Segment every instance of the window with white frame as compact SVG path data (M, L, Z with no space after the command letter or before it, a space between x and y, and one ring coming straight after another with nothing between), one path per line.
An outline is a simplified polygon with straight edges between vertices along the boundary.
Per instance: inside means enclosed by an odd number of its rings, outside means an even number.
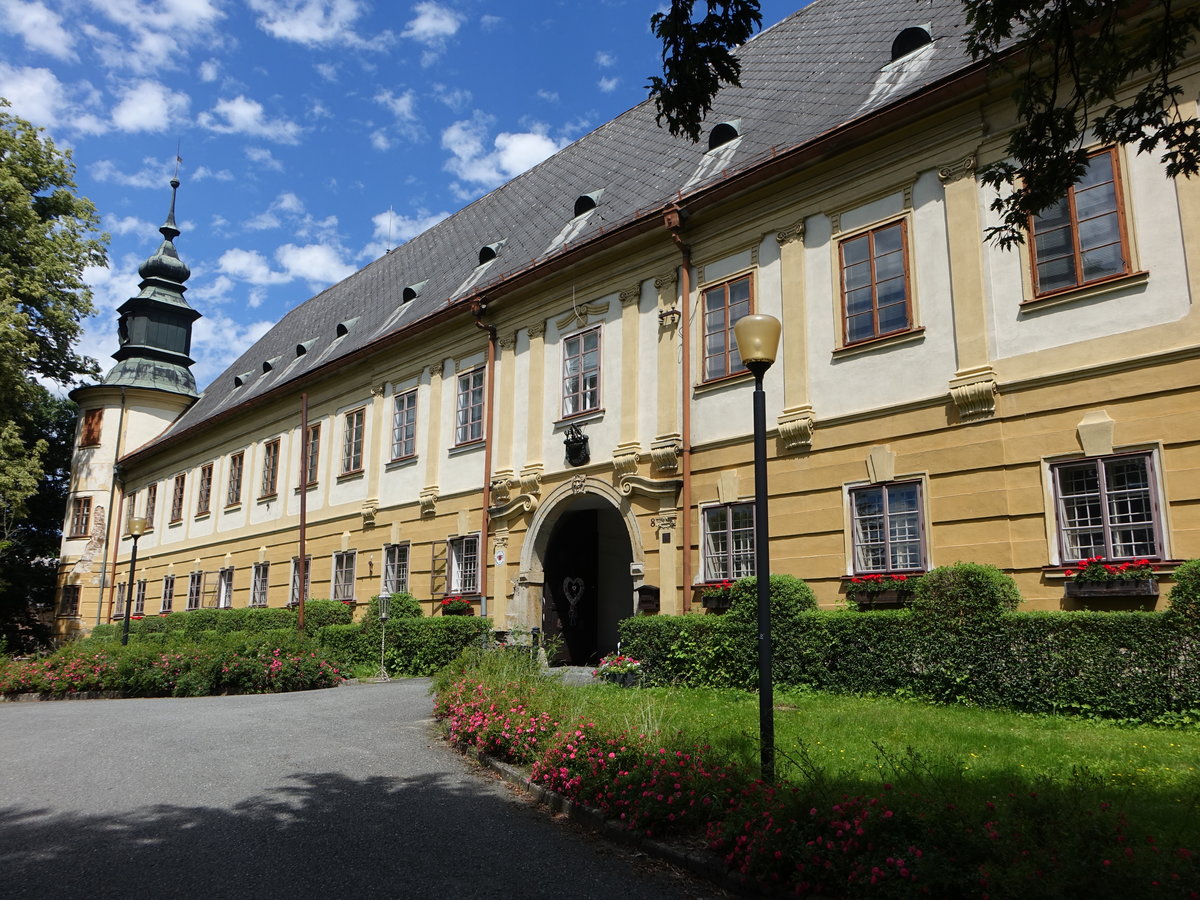
M1140 453L1060 463L1052 467L1059 546L1063 561L1068 564L1097 555L1113 560L1163 557L1161 520L1151 453Z
M448 543L448 593L453 594L473 594L478 592L479 560L479 534L451 538Z
M145 612L145 601L146 597L147 583L145 579L140 579L136 582L134 594L134 601L132 615L137 616L144 616Z
M224 567L218 571L217 594L216 603L218 608L232 608L234 567Z
M59 610L59 615L66 617L74 617L79 615L80 597L80 586L77 584L65 584L62 588L61 598Z
M360 408L346 413L344 418L342 458L342 474L348 474L361 471L363 463L363 441L365 417L365 408Z
M734 580L755 575L754 507L752 503L735 503L710 506L703 509L704 577L706 581Z
M925 568L925 549L921 484L915 481L864 486L849 490L852 523L853 569L856 574L869 573L919 571Z
M92 497L81 497L74 500L72 506L72 510L69 528L69 537L88 537L90 529L92 506Z
M409 579L409 543L384 545L384 564L382 586L382 593L388 595L399 592L407 592Z
M264 607L268 605L269 569L269 562L254 563L253 569L250 605L254 607Z
M160 604L160 613L168 613L172 611L173 607L175 588L175 575L169 574L163 577L162 590L162 596Z
M137 506L138 492L134 491L127 496L126 501L124 532L127 535L131 533L130 525L132 521L137 515L136 506Z
M752 277L748 274L705 289L702 294L704 341L703 380L713 380L745 370L734 337L734 326L738 320L752 312Z
M600 328L596 327L563 339L563 380L562 417L567 417L598 409L600 405L600 377L601 373Z
M396 394L393 399L392 434L391 456L393 460L409 458L416 454L415 440L416 413L417 403L417 392L415 388Z
M264 456L260 490L260 498L272 497L277 494L277 483L279 467L280 445L280 439L274 439L264 444Z
M294 605L298 604L300 599L300 581L299 576L300 568L300 557L292 557L289 604ZM306 602L310 595L312 559L311 555L306 555L304 566L304 595Z
M194 571L189 574L187 604L186 609L193 610L201 608L203 592L204 573L201 571Z
M340 601L355 601L355 577L356 551L348 551L333 553L333 595L332 599Z
M484 393L484 369L480 368L459 374L457 380L457 391L455 441L457 446L482 440L483 435Z
M119 582L116 591L114 619L123 619L127 595L128 585L124 582Z
M241 503L242 497L242 486L244 462L244 451L239 451L231 456L227 487L226 506L235 506Z

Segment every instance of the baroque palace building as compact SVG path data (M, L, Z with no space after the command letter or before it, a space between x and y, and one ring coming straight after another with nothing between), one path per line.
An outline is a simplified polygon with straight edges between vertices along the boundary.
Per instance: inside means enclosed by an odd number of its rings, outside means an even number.
M995 220L977 170L1001 157L1014 117L1010 76L969 59L958 0L821 0L742 46L742 86L719 94L701 145L669 137L645 102L296 308L199 395L187 366L193 310L182 297L189 272L175 252L174 198L159 250L143 265L141 292L121 307L119 361L102 383L75 391L81 415L61 562L60 633L86 629L121 614L131 546L127 518L144 515L133 613L287 604L297 598L302 525L310 595L361 603L381 591L408 590L432 613L443 596L463 595L500 627L558 631L578 663L615 647L618 622L639 609L667 614L697 610L703 584L754 573L751 377L739 360L730 326L751 310L783 321L781 356L767 374L772 569L807 579L825 607L837 604L851 575L919 572L958 560L991 563L1015 575L1029 609L1066 609L1063 568L1082 556L1152 559L1167 576L1174 560L1200 555L1199 313L1200 181L1166 179L1159 162L1122 147L1093 145L1087 175L1031 227L1032 241L1005 252L982 238ZM1200 80L1194 64L1177 73L1193 114Z

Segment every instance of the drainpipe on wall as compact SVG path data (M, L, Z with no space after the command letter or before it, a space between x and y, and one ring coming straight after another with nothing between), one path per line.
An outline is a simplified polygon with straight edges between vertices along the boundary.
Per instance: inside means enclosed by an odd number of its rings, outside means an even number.
M682 608L685 613L691 610L692 575L691 464L691 371L690 348L691 325L690 282L690 247L684 241L682 232L687 210L676 206L665 214L664 223L680 252L682 318L681 359L682 422L681 427L681 458L680 463L682 483L681 491L682 533Z
M300 396L301 406L300 443L301 447L299 483L300 496L299 501L299 555L297 565L297 596L298 600L297 631L303 633L305 629L305 621L306 583L308 579L306 551L307 487L308 451L308 395L303 391Z
M488 334L487 356L485 372L484 461L483 467L482 512L479 569L479 587L481 598L480 616L488 615L488 552L490 489L492 466L494 381L495 373L497 334L496 328L481 321L487 310L487 300L478 298L471 303L471 312L475 319L474 325Z
M113 522L120 520L112 517L117 485L120 478L120 469L115 460L120 460L124 439L123 424L126 408L126 388L120 387L121 404L117 428L117 445L115 450L112 481L111 479L107 510L109 519L105 526L106 544L112 534ZM100 595L97 607L96 625L101 624L105 603L104 596L108 588L110 615L113 601L112 590L107 583L107 554L101 553ZM113 571L116 571L119 542L119 532L112 542L113 550ZM123 489L122 491L122 508L123 506Z

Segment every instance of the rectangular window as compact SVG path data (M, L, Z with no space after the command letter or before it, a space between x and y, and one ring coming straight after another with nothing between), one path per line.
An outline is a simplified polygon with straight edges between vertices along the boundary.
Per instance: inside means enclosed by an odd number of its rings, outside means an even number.
M461 445L481 440L483 435L484 377L485 371L481 368L459 374L457 381L457 393L455 443Z
M308 427L308 432L305 446L306 446L305 483L308 486L314 485L318 482L319 466L321 424L317 423Z
M342 462L342 475L362 471L363 443L363 436L365 417L365 409L360 408L345 414L344 422Z
M395 395L392 422L392 444L391 455L393 460L408 458L415 455L415 433L417 392L415 388Z
M232 608L233 586L233 581L234 571L233 567L225 567L218 570L217 595L217 608Z
M1162 557L1161 520L1154 483L1152 462L1149 454L1138 454L1058 464L1052 468L1057 512L1057 531L1063 562L1068 564L1097 555L1113 560Z
M477 534L449 539L449 559L448 588L450 594L475 594L478 590L478 562L479 538Z
M73 500L71 518L69 528L69 537L88 537L90 530L92 502L91 497L81 497Z
M178 474L174 480L170 522L175 523L182 521L183 515L184 502L186 478L186 474Z
M1129 265L1115 147L1092 154L1089 158L1087 171L1068 191L1067 195L1031 221L1034 293L1039 296L1127 273Z
M244 462L244 452L237 452L230 457L230 466L227 487L226 506L235 506L240 504L242 499L242 485Z
M389 595L395 593L408 591L409 569L409 544L390 544L384 546L384 566L382 586L382 594Z
M80 593L80 586L76 584L67 584L62 587L61 599L59 610L59 616L74 617L79 615Z
M563 389L562 416L567 417L600 408L600 378L601 368L600 345L600 328L594 328L563 340Z
M738 320L751 312L752 283L750 274L703 290L704 363L703 380L712 380L745 370L734 339L733 327Z
M297 605L300 599L299 580L300 561L299 557L292 557L289 605ZM310 594L312 557L306 554L304 570L304 595L306 602Z
M906 222L902 220L866 232L840 242L841 272L844 321L844 343L850 344L908 330L911 326L908 279Z
M264 607L268 605L269 569L269 562L254 563L250 604L254 607Z
M148 531L153 530L157 499L157 484L150 484L147 489L145 508L146 530Z
M137 515L136 509L138 492L134 491L127 496L125 507L125 513L124 534L131 534L130 523Z
M925 553L921 486L919 482L902 482L855 488L849 492L852 521L853 569L856 574L869 573L918 571L925 568Z
M706 581L734 580L755 575L754 507L752 503L738 503L708 507L703 510L704 576Z
M98 446L101 442L101 430L103 415L103 409L92 409L84 413L80 432L79 447Z
M147 584L146 580L142 579L136 582L132 615L137 616L145 616L145 603Z
M125 607L127 596L127 584L121 581L117 585L113 619L123 619L125 614Z
M264 444L264 457L260 490L260 497L264 498L276 496L280 447L280 439L274 439Z
M191 610L200 609L202 602L204 575L203 571L197 571L189 573L189 578L187 602L187 609Z
M196 512L197 517L210 513L212 488L213 468L212 463L201 466L197 499Z
M332 599L340 601L354 601L356 551L337 552L333 556L334 575L333 582L333 595Z
M164 613L168 613L172 611L173 607L175 587L175 577L172 573L163 577L162 596L160 607L160 612Z

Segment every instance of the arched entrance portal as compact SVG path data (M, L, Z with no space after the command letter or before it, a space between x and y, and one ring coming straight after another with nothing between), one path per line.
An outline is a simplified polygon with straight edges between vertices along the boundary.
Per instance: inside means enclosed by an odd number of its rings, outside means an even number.
M553 492L533 522L533 540L527 543L529 554L522 567L531 589L540 581L541 591L530 591L530 623L541 628L547 638L558 638L561 646L553 662L572 665L591 665L617 648L619 622L635 613L636 589L641 580L641 548L633 545L637 524L619 495L603 482L587 479L578 481L567 490Z

